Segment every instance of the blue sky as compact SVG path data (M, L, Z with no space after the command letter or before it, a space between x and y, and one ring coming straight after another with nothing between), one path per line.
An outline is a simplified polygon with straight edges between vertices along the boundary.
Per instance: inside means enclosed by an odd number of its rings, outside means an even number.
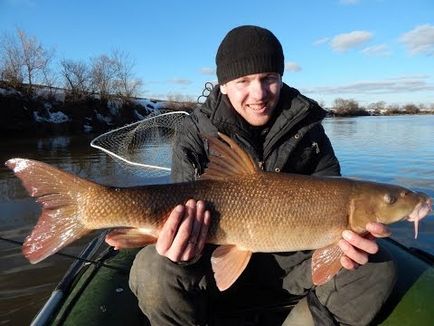
M47 48L53 48L57 59L69 59L86 60L101 54L108 54L114 49L122 50L135 61L135 74L144 81L142 96L158 98L180 94L196 98L201 92L205 81L216 81L214 57L220 41L231 28L244 24L255 24L271 29L280 40L284 49L286 65L283 81L300 90L306 95L329 106L335 98L354 99L365 105L373 102L429 104L434 103L434 0L308 0L302 1L278 0L266 1L252 0L182 1L168 0L150 1L16 0L0 0L0 33L13 33L17 27L35 37Z

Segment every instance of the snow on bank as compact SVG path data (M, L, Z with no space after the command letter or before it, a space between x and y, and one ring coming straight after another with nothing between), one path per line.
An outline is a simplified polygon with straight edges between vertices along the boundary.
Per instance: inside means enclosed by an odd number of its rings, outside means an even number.
M44 117L40 115L38 111L34 111L33 114L34 120L37 122L43 122L55 124L59 124L67 122L71 120L66 114L60 111L55 112L51 112L51 105L47 103L44 106L46 111L47 117Z
M0 88L0 95L6 96L13 95L19 95L21 94L17 91L13 89L10 89Z
M99 121L104 123L109 126L113 124L112 121L112 117L110 116L105 116L101 114L96 111L95 112L96 116L98 120Z
M162 108L162 103L163 105L164 101L159 101L143 98L135 98L133 102L134 103L143 107L145 107L152 110L157 110Z

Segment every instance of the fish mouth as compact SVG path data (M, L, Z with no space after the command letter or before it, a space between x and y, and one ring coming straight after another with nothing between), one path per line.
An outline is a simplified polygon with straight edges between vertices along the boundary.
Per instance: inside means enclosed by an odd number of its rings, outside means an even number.
M418 229L419 221L431 213L432 209L432 199L430 198L426 198L425 200L418 203L414 209L408 216L407 220L410 222L414 222L414 227L415 239L417 239L418 233Z

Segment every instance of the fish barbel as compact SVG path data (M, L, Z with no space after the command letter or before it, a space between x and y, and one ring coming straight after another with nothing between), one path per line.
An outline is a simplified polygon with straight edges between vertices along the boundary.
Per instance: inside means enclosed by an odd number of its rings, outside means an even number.
M42 207L42 212L36 225L23 244L23 254L32 263L37 263L93 230L108 228L130 228L123 233L127 237L139 237L141 242L154 243L158 237L159 232L174 207L192 198L204 200L211 212L212 221L206 242L219 245L212 255L211 261L217 285L221 291L231 286L246 267L253 252L286 252L302 250L315 250L312 259L312 278L314 284L324 284L341 269L340 259L343 254L337 245L343 230L350 229L360 234L366 232L365 227L369 221L389 224L406 219L414 222L416 236L419 221L431 211L432 199L425 194L413 192L403 187L338 177L319 177L261 171L249 155L227 136L219 134L220 138L211 137L207 138L210 148L210 161L205 172L198 181L182 183L125 188L119 188L103 186L60 170L42 162L17 158L8 160L6 164L18 176L29 193Z

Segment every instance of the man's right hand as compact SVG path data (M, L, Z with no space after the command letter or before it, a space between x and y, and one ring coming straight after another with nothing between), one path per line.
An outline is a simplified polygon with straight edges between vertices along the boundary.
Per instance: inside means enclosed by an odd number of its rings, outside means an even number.
M182 262L189 261L199 256L204 248L211 220L210 212L205 209L205 202L200 200L196 201L190 198L185 205L178 205L171 213L160 231L156 245L156 249L159 254L168 258L174 262Z

